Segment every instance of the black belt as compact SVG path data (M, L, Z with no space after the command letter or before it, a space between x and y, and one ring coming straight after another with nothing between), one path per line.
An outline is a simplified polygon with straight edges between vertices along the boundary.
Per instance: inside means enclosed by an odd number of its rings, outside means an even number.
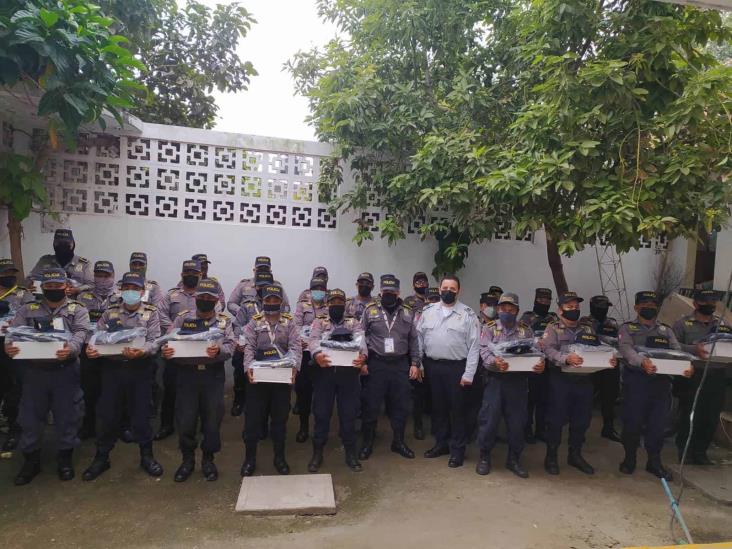
M401 355L380 355L377 353L373 353L369 355L369 359L379 360L385 362L401 362L409 359L409 355L405 354Z
M463 365L466 363L467 359L452 360L448 359L434 359L429 357L425 357L425 362L431 362L436 364L453 365Z

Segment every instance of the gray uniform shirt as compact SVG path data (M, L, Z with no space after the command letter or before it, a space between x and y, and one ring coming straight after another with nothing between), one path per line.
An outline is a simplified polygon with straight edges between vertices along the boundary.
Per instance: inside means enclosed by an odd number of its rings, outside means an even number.
M129 329L141 327L146 329L145 344L143 350L147 356L151 356L157 353L157 348L155 341L161 336L161 330L159 316L155 306L148 304L142 304L134 311L130 311L123 305L115 304L108 307L103 313L97 324L97 329L101 331L107 331L110 321L119 320L121 324L124 328ZM122 357L109 357L113 360L127 360Z
M217 342L221 350L215 359L207 359L207 363L223 363L231 357L236 346L236 343L230 317L222 313L218 313L211 318L205 321L205 325L209 329L216 327L224 332L224 339ZM193 311L185 311L178 314L171 327L171 330L181 328L184 322L190 320L194 320L198 318L195 307ZM196 365L201 363L201 360L196 358L186 358L176 359L174 355L172 360L185 365Z
M503 325L499 319L483 326L481 333L480 344L480 354L483 366L488 370L493 371L498 371L495 366L496 358L492 350L492 344L507 342L533 337L533 330L527 325L517 321L510 328Z
M304 326L310 326L318 315L328 315L328 306L324 303L317 304L309 299L298 302L294 316L294 320L299 330Z
M258 351L265 350L275 346L283 353L291 352L295 362L295 366L299 371L302 359L302 345L298 328L289 313L283 313L277 322L270 324L264 315L257 315L244 327L244 336L246 340L244 351L244 371L248 370Z
M35 296L30 291L23 287L15 286L15 287L6 289L0 292L0 301L4 301L8 303L10 314L15 313L22 305L35 301Z
M321 341L328 338L334 329L339 328L345 328L351 331L354 337L363 336L363 329L360 321L352 317L344 317L340 322L336 323L327 315L317 317L313 323L309 341L308 348L312 356L322 351ZM362 338L361 353L366 355L365 346L365 338Z
M40 280L42 272L47 269L54 268L61 268L65 270L69 278L76 282L81 290L87 289L93 287L94 279L93 266L87 259L76 255L64 266L60 265L54 254L46 254L41 257L28 275L28 278L35 280Z
M471 308L458 301L451 307L446 307L440 303L430 304L423 308L422 312L417 324L417 330L421 352L424 356L436 360L466 360L466 367L462 378L471 383L478 368L479 356L480 332L478 317Z
M540 345L547 358L556 366L561 368L566 365L566 360L569 354L561 350L563 346L575 343L578 335L583 334L595 334L591 325L579 323L573 327L568 326L560 317L559 319L548 324L544 330Z
M370 296L362 299L358 294L347 299L346 304L345 315L354 317L358 320L362 319L363 312L370 303L374 301L374 298Z
M195 313L196 309L196 302L195 293L187 293L177 288L173 288L165 296L158 310L161 326L161 331L166 334L171 328L174 321L182 312L187 311Z
M68 344L72 359L78 357L89 331L89 317L88 310L77 301L66 299L55 309L51 309L45 300L37 301L23 305L16 314L11 323L11 327L28 326L35 327L33 319L48 319L52 321L57 318L61 319L64 331L72 333L72 337ZM5 338L9 343L11 339L9 336Z
M243 302L239 308L233 323L235 333L237 336L242 334L244 329L254 316L261 313L261 304L256 300Z
M252 277L247 279L242 279L235 287L229 297L227 304L227 309L231 314L235 316L244 301L257 299L258 295L256 291L255 283ZM290 306L288 297L283 286L283 297L282 312L290 312ZM282 286L281 282L275 280L273 283Z
M681 351L681 347L672 329L664 324L656 322L650 326L645 326L637 319L632 322L627 322L622 325L619 331L619 352L626 366L632 369L638 370L642 370L641 363L645 357L639 354L635 347L642 346L646 346L647 337L658 336L667 338L669 342L669 348Z
M371 303L364 311L361 320L361 324L365 337L366 345L362 353L368 357L371 354L386 357L395 357L408 355L411 364L419 366L420 361L419 343L412 310L400 303L392 314L389 313L377 303ZM386 352L385 342L386 338L393 338L394 352Z

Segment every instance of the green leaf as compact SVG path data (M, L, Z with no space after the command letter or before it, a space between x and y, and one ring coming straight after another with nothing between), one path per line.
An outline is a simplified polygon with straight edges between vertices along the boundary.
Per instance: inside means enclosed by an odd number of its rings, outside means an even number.
M44 8L39 10L39 16L42 21L47 28L51 28L57 23L59 19L59 15L57 12L53 12Z

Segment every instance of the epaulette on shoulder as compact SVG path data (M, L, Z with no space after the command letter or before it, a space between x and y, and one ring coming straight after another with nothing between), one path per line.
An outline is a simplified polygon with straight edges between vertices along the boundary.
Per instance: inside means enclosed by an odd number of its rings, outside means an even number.
M321 313L316 315L316 318L321 320L326 319L330 316L329 315L325 313Z
M73 304L81 306L84 306L83 303L82 303L77 300L73 299L69 299L66 301L70 304Z
M410 311L414 308L413 307L405 302L403 302L402 305L402 307Z
M221 319L228 319L229 317L225 313L221 312L220 311L217 315L218 318Z
M143 307L147 310L153 311L157 310L157 307L154 305L149 303L145 303Z
M167 291L168 294L172 294L174 292L179 290L179 288L177 287L173 287Z
M476 314L474 310L469 306L466 305L465 308L466 313L470 315L470 314L474 315Z
M117 303L110 305L106 308L109 309L118 309L122 306L121 305L120 303Z
M178 317L182 316L189 313L191 312L187 309L182 311L181 311L175 316Z
M531 326L521 321L519 321L519 327L522 327L531 330ZM495 322L494 320L493 322Z
M84 263L89 263L89 260L86 258L80 256L79 258L79 262Z
M293 318L292 314L288 313L281 313L281 317L290 320L294 319Z
M254 315L252 317L253 320L260 320L264 318L264 314L260 312L261 313L257 313Z
M148 284L159 286L159 283L157 281L153 280L146 280L146 283L150 283Z

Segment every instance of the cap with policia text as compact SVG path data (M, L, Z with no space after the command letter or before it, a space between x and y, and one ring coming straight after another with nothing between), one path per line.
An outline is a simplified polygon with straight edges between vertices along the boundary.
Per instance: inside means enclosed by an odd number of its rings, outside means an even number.
M13 271L18 272L19 270L13 263L12 259L6 258L2 258L4 259L0 259L0 272L6 272Z
M498 301L498 297L490 292L485 292L481 294L479 303L489 305L496 305Z
M316 276L311 279L310 284L310 289L315 289L320 287L325 288L327 287L327 280L325 277L321 276Z
M313 269L312 278L321 277L326 279L326 281L327 281L329 277L327 268L323 266L318 266Z
M269 271L262 271L256 273L255 278L255 286L263 286L274 283L273 274Z
M370 283L372 286L374 283L374 278L372 274L373 273L365 272L360 274L359 274L357 278L357 282L365 281Z
M74 241L73 232L69 229L56 229L54 236L54 241L64 241L73 243Z
M265 287L263 293L263 298L272 297L272 296L276 297L283 298L283 290L281 286L277 284L270 284Z
M327 297L327 301L329 302L336 299L341 299L346 300L346 295L344 291L340 289L336 288L336 289L329 290Z
M265 268L270 269L271 269L271 261L270 257L264 256L258 256L255 260L255 269Z
M635 294L635 304L646 303L650 302L657 303L658 299L657 293L654 291L640 291Z
M207 258L207 254L200 253L202 254L197 254L193 255L191 259L194 260L198 261L202 264L205 263L209 264L212 262Z
M571 291L567 291L560 294L559 299L559 304L561 305L567 303L571 301L576 301L580 303L584 301L584 299L578 296L576 292Z
M135 263L139 263L147 265L148 261L147 256L147 254L143 252L133 252L130 257L129 264Z
M194 260L188 260L183 262L182 267L182 272L192 272L201 273L201 267L199 262Z
M93 271L96 272L103 272L111 274L114 274L114 268L111 262L104 260L100 260L95 263Z
M428 288L425 295L428 302L432 302L439 301L440 299L440 293L439 288L435 287L432 287Z
M701 303L710 303L719 301L721 298L720 292L714 290L708 289L699 289L694 294L694 301Z
M218 298L219 292L219 286L218 282L210 278L206 278L199 281L195 293L196 296L205 295L209 295Z
M121 281L121 285L132 285L136 286L140 288L144 288L145 284L145 279L141 274L134 272L128 272L123 275Z
M64 269L58 268L50 268L42 271L41 276L41 285L42 285L48 282L67 282L67 275Z
M380 290L389 290L397 292L400 288L400 284L399 280L392 274L385 274L380 277Z

